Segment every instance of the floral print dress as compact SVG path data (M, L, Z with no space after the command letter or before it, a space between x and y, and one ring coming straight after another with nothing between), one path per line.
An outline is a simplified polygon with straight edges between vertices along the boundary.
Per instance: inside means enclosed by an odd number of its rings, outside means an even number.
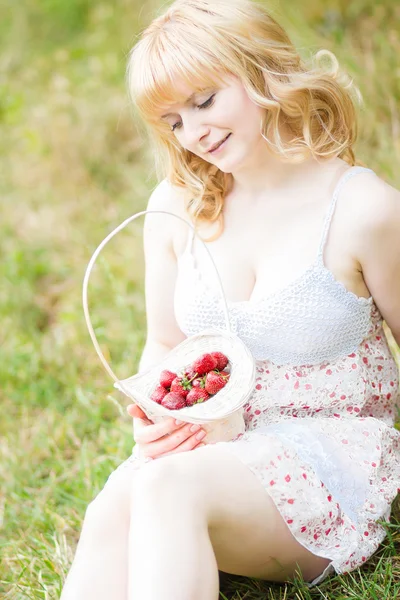
M379 520L389 520L391 505L400 485L400 434L393 426L397 410L399 378L397 366L389 349L378 309L373 305L370 332L355 351L334 361L299 367L275 364L267 360L257 362L256 388L245 408L246 432L237 441L223 444L253 471L272 498L295 538L314 554L330 559L331 563L318 582L331 572L345 573L363 564L375 551L386 535Z
M232 330L248 345L256 361L255 389L244 408L246 431L233 441L217 443L233 454L253 472L273 500L294 537L314 554L330 559L329 567L311 584L316 584L332 572L345 573L363 564L375 551L385 536L385 530L378 521L390 519L391 504L400 487L400 433L394 428L399 397L399 371L385 336L383 319L373 299L358 297L343 286L324 265L323 254L340 189L351 176L373 171L362 167L350 167L340 179L335 189L324 223L318 255L312 265L287 287L258 302L228 302ZM187 337L209 328L224 328L224 312L217 285L208 268L203 276L192 251L193 234L180 258L175 293L175 314L180 327ZM135 452L123 467L138 468L140 464ZM201 256L201 245L196 252Z

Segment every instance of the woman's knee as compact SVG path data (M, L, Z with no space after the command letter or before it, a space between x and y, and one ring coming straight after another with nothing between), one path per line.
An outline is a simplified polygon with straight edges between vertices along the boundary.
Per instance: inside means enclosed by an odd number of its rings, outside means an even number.
M148 463L140 471L135 479L132 483L131 494L131 501L134 507L136 503L144 502L147 503L155 502L159 504L161 498L164 503L170 498L172 500L177 497L186 499L190 498L194 502L198 499L201 492L201 487L195 475L195 468L193 461L189 460L188 453L183 453L165 457Z
M130 502L130 491L132 483L132 473L126 472L124 473L116 473L108 480L103 488L87 507L84 519L84 526L100 530L104 529L111 530L109 529L129 522Z
M90 525L95 525L108 527L108 524L128 519L136 504L142 499L150 503L153 498L159 502L160 496L165 497L169 490L178 490L180 482L185 480L184 471L180 465L181 460L169 460L175 458L171 456L144 464L141 468L133 471L128 469L114 472L99 493L88 505L85 516L85 522Z

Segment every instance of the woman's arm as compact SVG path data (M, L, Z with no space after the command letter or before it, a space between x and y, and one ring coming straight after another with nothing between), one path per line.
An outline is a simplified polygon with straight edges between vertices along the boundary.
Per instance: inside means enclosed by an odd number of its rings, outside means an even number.
M139 365L138 371L141 372L159 363L169 352L173 346L168 346L155 340L148 337L142 353Z
M139 372L159 363L169 351L186 338L178 326L174 312L174 294L177 271L177 261L173 243L183 226L188 228L177 219L165 214L149 214L145 216L144 231L145 279L145 288L147 331L146 343L139 364ZM196 437L201 433L201 427L195 428L192 424L176 423L175 418L169 418L155 425L145 415L137 405L130 405L127 412L134 418L134 438L145 457L157 458L168 454L192 450L201 444L201 438ZM147 210L164 210L183 216L181 199L173 193L172 188L164 181L159 184L150 197Z
M147 330L146 342L140 362L140 370L157 363L174 347L187 338L179 328L175 318L174 309L174 293L177 274L177 261L174 248L174 238L182 228L181 222L171 216L163 214L149 214L145 216L143 237L145 264L145 295ZM168 211L181 216L182 208L180 198L174 194L172 188L167 182L163 180L151 194L146 210L161 210Z
M360 217L359 261L361 266L365 282L375 302L398 345L400 345L400 192L379 178L374 177L363 190L362 209L363 213Z

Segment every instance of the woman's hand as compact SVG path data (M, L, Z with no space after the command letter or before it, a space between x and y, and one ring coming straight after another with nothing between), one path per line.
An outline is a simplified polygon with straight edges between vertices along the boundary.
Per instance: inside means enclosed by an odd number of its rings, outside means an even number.
M134 418L134 439L139 448L142 456L154 459L164 456L181 452L189 451L206 444L201 442L207 433L200 426L189 423L185 423L178 421L174 418L166 418L162 422L155 424L147 418L144 412L135 403L127 407L128 414Z

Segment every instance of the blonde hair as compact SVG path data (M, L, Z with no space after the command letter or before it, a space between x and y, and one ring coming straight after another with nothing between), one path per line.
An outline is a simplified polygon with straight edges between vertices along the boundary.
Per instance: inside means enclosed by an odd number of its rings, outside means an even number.
M222 211L225 197L232 183L232 176L178 145L169 125L160 121L158 112L166 105L185 100L177 95L175 82L178 78L196 90L217 86L225 76L234 75L240 79L250 99L257 105L266 109L265 121L260 132L265 138L270 150L287 161L300 163L312 156L321 160L340 157L351 165L357 164L352 147L357 137L357 120L352 95L361 101L361 95L349 76L339 70L339 64L334 54L327 50L321 50L315 54L311 68L304 64L285 31L267 11L264 7L253 0L177 0L147 27L130 53L127 71L128 88L134 104L148 131L155 157L157 172L160 178L167 178L172 185L184 188L187 199L187 210L194 222L220 222L220 232L223 226ZM280 135L280 126L284 123L293 134L293 139L285 142ZM330 58L330 65L322 68L321 61L325 57Z

